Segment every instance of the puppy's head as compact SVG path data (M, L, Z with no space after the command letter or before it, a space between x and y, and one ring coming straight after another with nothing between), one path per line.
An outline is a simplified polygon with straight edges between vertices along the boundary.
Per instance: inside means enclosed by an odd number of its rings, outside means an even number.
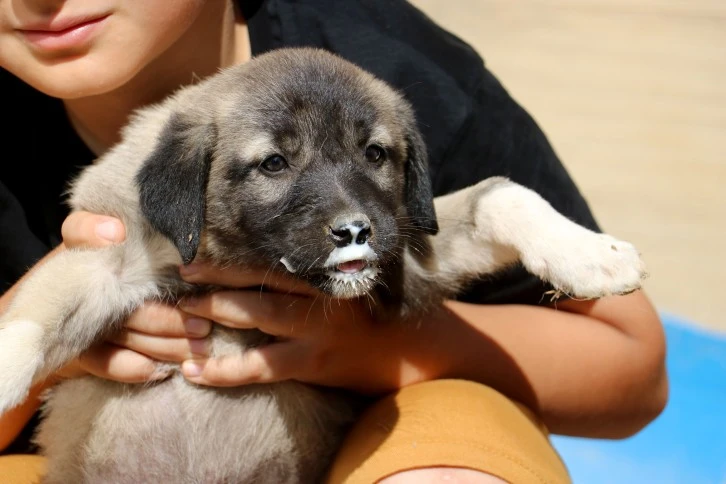
M277 265L336 297L357 297L371 290L385 273L399 269L404 244L418 244L424 234L434 234L437 230L425 149L409 104L389 86L346 61L323 51L308 49L284 49L261 56L242 66L229 69L196 88L194 97L180 97L156 147L138 175L142 211L151 224L174 242L186 264L200 253L218 264Z

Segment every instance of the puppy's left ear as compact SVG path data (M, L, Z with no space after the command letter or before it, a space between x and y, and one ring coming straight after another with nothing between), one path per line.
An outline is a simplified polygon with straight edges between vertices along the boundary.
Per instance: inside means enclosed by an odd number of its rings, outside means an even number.
M407 141L408 145L405 190L406 204L409 216L412 220L413 225L424 232L433 235L438 234L438 225L433 202L433 193L428 166L427 148L420 133L416 127L412 125L407 134Z
M167 121L156 147L144 163L136 178L137 185L140 191L140 204L142 213L154 228L169 238L177 248L185 265L189 263L196 257L204 222L206 203L206 189L216 134L213 125L186 120L180 114L175 114Z

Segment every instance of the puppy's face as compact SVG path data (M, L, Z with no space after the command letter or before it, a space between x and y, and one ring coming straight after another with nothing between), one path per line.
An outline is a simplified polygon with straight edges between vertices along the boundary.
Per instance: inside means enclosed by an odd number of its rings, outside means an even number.
M377 114L373 106L364 101L343 98L335 100L305 96L307 90L298 91L291 87L286 98L265 102L246 101L245 116L236 122L224 123L219 132L219 152L212 162L207 194L207 252L216 260L244 263L281 264L289 271L333 295L343 297L357 296L371 289L380 270L391 264L401 252L400 236L406 225L403 191L406 146L401 134Z
M285 269L335 297L356 297L370 291L385 273L396 270L406 240L436 229L424 156L410 108L392 89L353 66L327 54L307 50L287 52L258 59L242 69L224 73L212 91L217 94L212 122L197 124L176 117L167 129L199 138L199 143L211 145L203 154L207 163L194 163L207 169L203 182L203 227L199 237L203 255L220 264L249 264ZM194 152L186 138L184 153Z

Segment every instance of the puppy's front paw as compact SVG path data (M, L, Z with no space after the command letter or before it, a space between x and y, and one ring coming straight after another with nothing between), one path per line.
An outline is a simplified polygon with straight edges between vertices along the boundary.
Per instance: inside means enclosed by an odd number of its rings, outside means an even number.
M636 248L631 244L617 239L607 234L599 234L580 227L568 233L562 233L557 237L538 245L541 249L523 255L522 261L529 270L553 285L556 291L577 299L594 299L609 295L627 294L641 288L642 281L646 276L645 265Z
M43 331L40 325L31 321L12 321L3 323L0 327L0 415L24 401L33 383L33 379L40 370L43 362L41 344Z

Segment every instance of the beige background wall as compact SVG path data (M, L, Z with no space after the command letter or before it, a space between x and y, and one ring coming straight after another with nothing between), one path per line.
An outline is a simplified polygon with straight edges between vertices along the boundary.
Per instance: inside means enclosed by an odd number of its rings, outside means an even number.
M539 122L591 205L603 229L638 245L649 267L648 293L661 310L693 320L701 325L726 331L726 262L722 253L726 248L726 4L726 0L410 0L434 20L472 45L510 92Z

